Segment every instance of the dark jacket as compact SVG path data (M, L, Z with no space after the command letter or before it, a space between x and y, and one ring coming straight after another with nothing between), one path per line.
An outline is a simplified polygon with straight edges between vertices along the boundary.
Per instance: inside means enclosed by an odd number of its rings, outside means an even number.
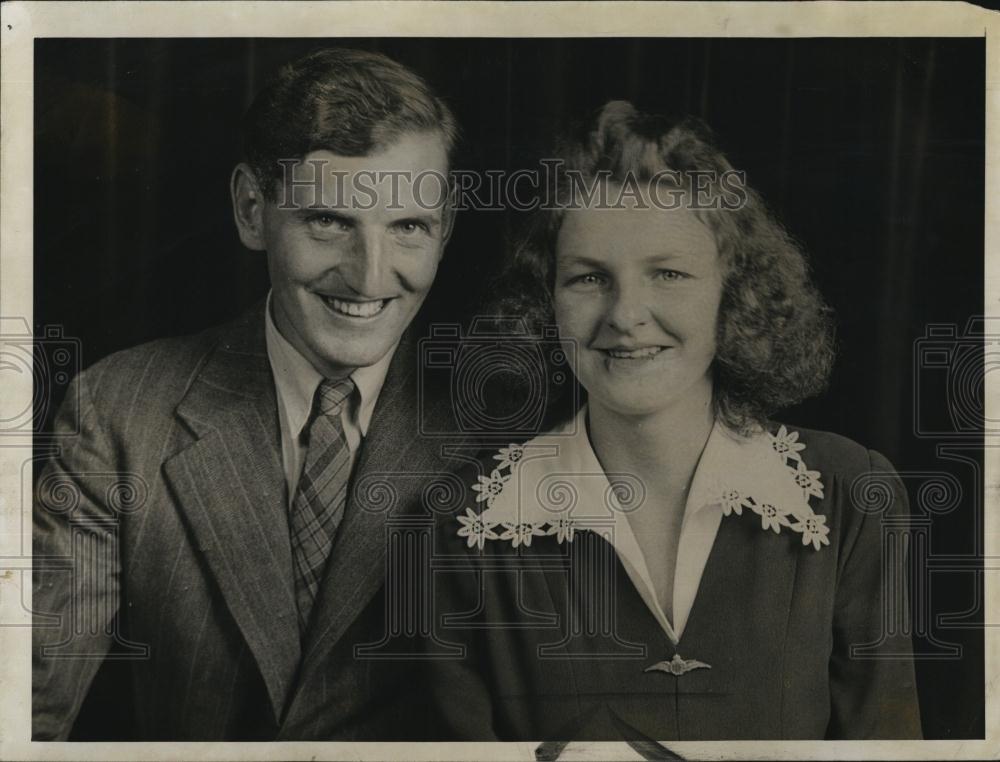
M391 739L423 736L429 727L404 666L355 654L355 647L373 643L376 656L386 636L383 595L388 522L418 503L427 475L444 470L437 442L421 439L419 415L448 431L448 401L429 388L417 405L418 343L412 331L398 346L355 466L346 509L314 609L312 625L299 640L275 390L265 347L263 304L233 323L192 337L158 341L112 355L79 375L56 421L61 450L41 471L36 486L33 693L33 740L66 740L102 663L106 695L101 711L115 713L107 729L77 728L76 736L150 740Z
M817 551L797 533L762 531L760 518L749 510L722 518L687 624L675 649L640 597L610 544L590 531L579 531L571 542L558 543L555 535L533 537L530 548L489 540L481 551L456 534L460 525L454 515L439 521L436 552L442 568L436 589L438 638L465 650L465 656L444 661L431 672L435 699L453 737L464 739L535 740L619 740L625 735L659 740L919 738L920 727L910 640L901 601L907 498L899 478L884 457L836 434L801 430L808 468L821 471L826 491L812 506L830 528L828 545ZM671 661L675 654L710 665L674 675L669 668L648 671L653 664ZM487 456L478 473L488 475L498 462ZM476 505L476 494L470 490L465 506ZM464 483L476 483L476 473L469 472Z

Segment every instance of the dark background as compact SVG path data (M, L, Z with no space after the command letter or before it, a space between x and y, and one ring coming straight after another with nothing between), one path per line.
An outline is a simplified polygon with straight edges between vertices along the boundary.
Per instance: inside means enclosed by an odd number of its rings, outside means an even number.
M953 416L958 383L981 418L982 385L981 339L963 337L968 319L983 312L985 47L983 39L867 39L593 39L587 40L423 39L305 40L283 39L38 39L35 58L35 329L60 325L65 336L78 338L83 367L113 351L162 336L191 332L228 319L267 293L264 256L242 250L231 217L227 178L239 157L238 120L266 76L279 64L327 43L379 50L424 74L451 104L465 133L461 169L532 167L557 132L613 99L628 99L646 111L696 114L713 127L724 149L808 250L817 282L838 315L839 358L828 393L780 416L791 424L838 431L886 454L905 478L915 515L932 517L929 561L916 564L935 569L915 611L918 679L926 738L981 738L984 732L981 561L982 435ZM462 212L428 303L437 319L462 320L488 295L486 284L521 221L506 212ZM930 470L954 475L961 493L942 510L923 490ZM930 324L954 324L955 336L933 341L937 366L916 368ZM952 458L938 447L959 440L966 449ZM940 623L939 614L960 614Z

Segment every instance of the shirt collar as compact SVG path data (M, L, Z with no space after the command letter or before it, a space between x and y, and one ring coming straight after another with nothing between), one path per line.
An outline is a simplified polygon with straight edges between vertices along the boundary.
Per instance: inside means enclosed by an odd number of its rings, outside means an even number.
M289 428L293 436L297 438L308 421L316 389L324 376L281 334L273 320L271 309L271 296L269 292L265 312L265 335L267 351L275 381L277 392L285 403ZM347 406L351 423L358 428L362 437L366 436L375 406L398 342L374 365L355 369L350 375L361 401Z
M525 444L523 460L514 475L516 484L507 484L488 510L490 519L533 523L551 521L566 513L576 522L615 517L609 507L621 516L621 506L591 445L587 432L587 408L585 404L570 422ZM685 507L684 524L698 511L723 504L719 497L732 490L760 505L771 504L796 513L808 506L801 487L796 484L794 473L772 446L772 437L765 430L746 437L736 433L717 420L713 426L693 476ZM572 494L572 500L561 502L563 494ZM567 486L570 492L559 493L559 488ZM627 486L627 474L622 481Z

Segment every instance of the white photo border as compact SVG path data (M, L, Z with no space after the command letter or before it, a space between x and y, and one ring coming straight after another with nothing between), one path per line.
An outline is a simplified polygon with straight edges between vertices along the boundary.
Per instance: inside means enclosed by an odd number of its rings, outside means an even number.
M46 37L328 37L323 30L336 30L338 37L874 37L984 37L986 42L986 141L985 288L983 313L989 320L1000 314L1000 15L966 3L938 2L703 2L545 2L528 4L515 2L194 2L7 2L0 5L0 90L2 153L0 157L0 316L21 316L32 324L33 115L34 39ZM30 506L21 505L21 465L31 450L31 437L0 441L0 554L8 569L0 578L0 621L13 626L0 627L0 759L155 760L277 760L308 759L533 760L536 744L408 743L47 743L31 742L30 617L20 604L30 598ZM675 742L670 747L687 759L988 759L1000 755L1000 637L987 625L985 663L986 736L985 740L919 741ZM984 527L986 565L1000 558L1000 518L990 508L1000 506L1000 446L985 446ZM594 743L587 748L593 759L635 759L635 754L624 743ZM986 623L1000 623L998 575L985 574ZM986 420L996 420L1000 401L997 374L986 374ZM22 402L32 398L32 380L29 373L0 392Z

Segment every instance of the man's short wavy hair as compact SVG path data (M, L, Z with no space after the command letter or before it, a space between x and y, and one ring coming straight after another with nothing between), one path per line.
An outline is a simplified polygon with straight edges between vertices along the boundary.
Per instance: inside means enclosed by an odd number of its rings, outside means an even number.
M713 363L714 403L717 417L728 426L744 434L766 425L771 414L824 390L833 361L833 315L812 283L803 251L768 210L758 194L744 185L744 202L736 208L691 209L713 233L723 268L723 291L719 311L716 355ZM621 186L631 174L640 184L663 176L664 171L679 179L686 199L692 196L692 178L699 174L717 177L734 170L703 124L691 118L672 119L644 114L625 101L612 101L601 108L595 123L582 138L564 140L556 152L568 173L574 170L590 181L603 177ZM556 241L567 204L540 211L500 277L499 313L523 319L531 325L554 323L552 298L556 264ZM566 198L566 181L549 197ZM719 197L723 189L715 186L708 193Z
M440 133L450 160L457 138L457 123L450 108L417 73L379 53L341 48L324 48L285 65L265 84L244 116L242 127L243 153L266 197L274 201L282 176L281 160L302 159L313 150L328 150L341 156L365 156L387 147L404 134L412 132L435 132Z

